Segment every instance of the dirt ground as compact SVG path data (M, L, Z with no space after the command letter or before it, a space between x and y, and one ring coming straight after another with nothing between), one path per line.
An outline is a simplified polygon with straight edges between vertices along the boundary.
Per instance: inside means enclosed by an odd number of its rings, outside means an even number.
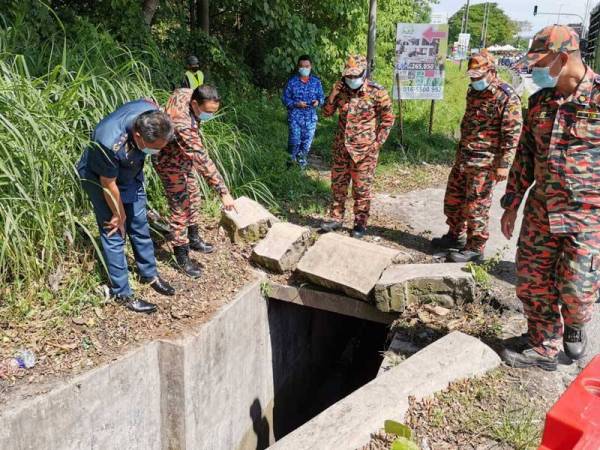
M0 324L0 361L13 355L17 349L25 348L33 351L37 359L36 366L29 370L22 369L0 377L0 405L15 395L29 395L32 389L36 392L64 376L71 376L113 359L146 341L175 336L208 320L222 306L234 297L236 292L253 278L252 269L247 262L251 248L232 245L227 236L219 232L217 220L213 219L204 224L204 236L207 241L215 244L216 252L207 256L193 251L192 257L203 266L204 274L198 281L188 278L172 266L170 247L166 242L156 248L160 275L177 289L176 295L172 297L161 296L148 287L133 281L133 287L138 295L158 305L158 312L150 315L134 313L106 299L100 307L89 307L78 317L54 320L51 325L45 321Z

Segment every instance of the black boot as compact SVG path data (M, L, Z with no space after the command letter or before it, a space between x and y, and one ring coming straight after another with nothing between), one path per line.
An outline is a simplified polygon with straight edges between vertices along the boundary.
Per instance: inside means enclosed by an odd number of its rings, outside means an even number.
M342 222L337 220L329 220L331 221L324 222L321 224L320 229L321 232L331 232L336 230L342 227Z
M461 250L465 247L466 243L466 237L464 234L460 236L456 237L450 234L451 233L447 233L439 238L432 239L431 244L433 247L441 249L454 249Z
M530 346L521 352L505 348L500 355L504 362L511 367L518 368L538 367L548 371L553 371L557 370L558 360L557 356L552 357L541 355L532 348Z
M189 258L189 248L186 244L182 246L174 246L174 252L177 264L180 270L184 272L187 275L193 278L199 278L202 274L202 269L195 263Z
M154 290L160 294L167 296L173 296L175 293L175 289L166 281L157 275L156 277L152 278L147 278L141 277L140 281L144 284L149 284Z
M358 239L362 239L364 236L366 232L366 228L365 226L360 224L356 224L353 229L351 234L354 238Z
M115 295L114 300L119 304L124 306L132 311L140 313L144 313L148 314L156 311L157 307L155 304L146 301L142 299L137 298L132 295Z
M193 225L188 227L188 231L189 247L192 250L198 251L202 253L208 254L214 252L214 246L211 244L203 241L199 234L199 230L197 225Z
M564 350L566 355L573 360L581 359L585 353L588 341L586 331L582 328L577 328L565 325L563 340Z
M481 252L469 250L463 250L459 252L451 252L448 257L448 261L457 263L461 263L472 262L479 263L483 261L483 256Z

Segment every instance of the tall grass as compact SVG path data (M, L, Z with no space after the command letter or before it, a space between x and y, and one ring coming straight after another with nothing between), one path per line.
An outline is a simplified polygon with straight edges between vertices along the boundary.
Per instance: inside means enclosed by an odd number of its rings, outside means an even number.
M26 47L21 40L28 38L12 26L0 20L0 317L25 317L57 308L69 313L93 298L88 293L98 280L98 271L83 269L94 265L93 253L98 250L92 238L97 234L88 201L81 191L74 166L89 139L90 132L98 121L124 102L143 97L152 97L164 101L169 93L155 88L152 83L151 71L129 51L109 40L83 43L57 40L37 49L34 57L15 54L14 49ZM206 127L205 134L209 149L233 193L250 195L270 204L275 203L267 188L257 180L248 163L257 148L235 126L218 120ZM160 185L152 170L148 170L149 195L159 207L164 205L160 192Z

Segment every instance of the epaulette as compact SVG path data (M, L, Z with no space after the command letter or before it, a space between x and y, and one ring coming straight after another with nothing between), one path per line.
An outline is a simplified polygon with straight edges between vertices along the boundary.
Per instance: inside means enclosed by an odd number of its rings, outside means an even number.
M510 84L506 83L499 83L498 85L501 90L507 95L510 97L511 96L516 94L515 90L514 89Z
M380 90L383 89L384 89L383 86L371 80L369 80L368 83L369 86Z

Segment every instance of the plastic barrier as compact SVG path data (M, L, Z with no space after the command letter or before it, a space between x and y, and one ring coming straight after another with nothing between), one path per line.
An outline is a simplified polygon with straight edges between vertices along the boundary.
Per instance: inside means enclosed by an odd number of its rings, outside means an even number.
M600 450L600 356L596 356L572 383L562 396L547 414L542 442L538 450Z

